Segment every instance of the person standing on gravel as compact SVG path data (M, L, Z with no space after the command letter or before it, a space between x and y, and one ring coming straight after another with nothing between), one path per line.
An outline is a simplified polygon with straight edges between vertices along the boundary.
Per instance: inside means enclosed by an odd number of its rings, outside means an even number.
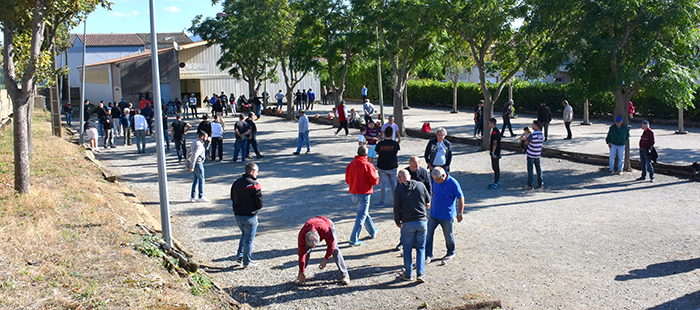
M388 122L383 125L382 124L381 131L379 131L383 134L385 132L386 128L391 127L393 130L392 136L389 138L391 139L398 142L399 143L401 143L401 138L399 129L398 124L394 123L394 119L393 115L388 117Z
M178 162L182 162L182 158L187 158L187 154L186 141L185 137L187 132L192 126L182 120L182 114L178 113L176 116L176 120L171 124L171 132L175 146L176 151L178 158Z
M543 144L543 135L541 131L541 125L539 121L535 120L532 125L534 131L529 135L528 135L525 141L527 148L526 154L527 158L527 169L528 175L526 188L524 189L529 190L533 189L533 166L536 170L537 176L537 185L535 188L542 188L544 185L540 163L541 152Z
M379 189L381 190L380 201L373 206L378 207L384 207L387 189L385 188L389 187L392 198L394 195L394 191L397 184L397 175L398 161L397 154L400 149L400 145L395 141L391 139L393 131L393 127L386 127L384 134L385 139L376 145L376 152L378 156L377 164L379 179Z
M245 167L245 173L233 183L230 192L235 218L238 226L241 231L241 236L239 242L238 250L236 255L238 263L242 263L244 268L254 265L251 260L254 239L258 225L257 213L263 206L261 187L257 180L259 169L255 163L248 163Z
M568 140L572 139L572 133L570 127L571 124L573 120L573 109L566 99L564 100L562 104L564 105L563 118L564 123L567 131L567 137L563 140Z
M320 270L325 268L332 255L342 276L341 283L345 285L349 284L350 280L347 268L343 257L338 246L334 223L330 220L320 216L309 219L302 228L298 236L299 273L297 284L300 285L304 284L306 280L305 271L310 258L310 254L313 248L317 247L323 239L326 243L326 252L323 260L319 266Z
M434 181L432 187L433 191L428 220L428 232L426 240L426 263L430 263L433 258L433 242L435 230L439 224L442 228L447 250L446 254L443 258L443 262L449 260L455 256L455 243L453 233L453 225L455 217L459 223L463 220L464 200L464 195L458 181L449 175L439 166L432 170L431 175Z
M302 147L305 142L307 149L306 153L308 154L312 152L310 151L309 128L309 121L308 117L303 109L299 110L298 131L298 146L295 152L292 153L295 155L299 155Z
M364 99L363 109L364 115L365 123L368 124L372 121L375 110L373 104L370 103L369 99Z
M503 123L502 129L501 132L504 133L507 126L509 130L512 138L516 136L513 132L512 128L511 121L510 121L513 116L513 106L514 102L510 98L504 106L504 111L502 115Z
M491 128L490 149L490 154L492 166L494 173L494 183L487 188L491 190L496 190L500 189L500 183L499 185L500 175L500 168L499 161L501 157L501 134L498 130L496 126L496 122L497 122L495 118L491 118L489 121L489 127Z
M348 113L345 105L345 101L341 100L339 105L336 110L335 114L339 121L339 126L335 134L337 136L341 129L345 129L345 134L346 138L349 134L348 125Z
M399 274L400 279L407 281L411 280L413 265L411 252L413 248L416 247L416 263L417 281L421 283L425 282L424 278L425 270L425 252L427 225L428 216L426 210L430 203L430 195L428 191L422 183L411 179L410 173L406 169L398 171L398 177L399 183L394 194L394 220L396 224L401 230L401 243L403 248L404 268L404 273Z
M263 156L259 151L256 137L257 133L257 127L254 121L255 114L251 112L248 113L248 118L245 120L248 125L250 130L250 134L248 137L248 144L246 150L246 155L245 153L246 158L251 158L249 155L251 148L253 149L255 153L257 158L262 158Z
M374 165L369 162L366 157L368 150L366 146L360 146L354 159L346 168L345 176L345 180L349 187L349 192L352 197L352 201L357 204L357 214L355 222L350 238L350 246L359 246L363 244L359 240L359 236L363 225L370 234L371 239L376 236L377 230L369 214L370 198L373 191L373 186L377 185L379 180Z
M138 153L146 153L146 139L145 135L148 128L148 124L146 118L142 115L140 111L137 111L137 114L134 115L132 124L134 127L135 137Z
M204 142L207 138L207 133L199 131L198 134L198 139L191 144L188 154L187 162L189 169L189 171L193 173L193 179L190 202L208 202L209 200L203 196L203 188L205 181L205 173L203 164L207 157L206 150L204 146ZM198 188L198 198L195 200L195 195Z
M610 126L610 127L605 140L610 150L609 161L609 169L612 174L619 174L623 168L625 145L630 136L629 130L628 126L622 126L622 116L617 116L615 120L615 124ZM615 170L615 158L617 155L617 170Z
M642 135L639 142L640 156L642 175L637 180L641 181L646 179L647 171L648 171L650 177L650 181L654 182L655 179L651 156L652 149L655 143L654 133L649 126L649 122L646 120L641 121L641 127L643 131Z
M442 167L448 174L452 158L451 143L447 140L444 139L446 135L446 129L441 127L437 129L437 130L435 139L431 139L425 149L424 156L428 165L428 169L431 170L437 167Z
M234 124L234 129L235 137L233 157L232 163L236 163L237 161L239 150L241 153L241 162L246 162L247 148L248 143L247 138L251 131L248 122L244 121L244 117L243 113L239 113L239 121Z
M542 126L542 127L539 128L544 130L544 142L548 142L548 132L549 124L552 120L550 108L545 104L547 103L542 102L538 110L538 116L537 120L539 121Z
M423 183L429 194L432 195L432 183L433 179L431 178L430 173L427 169L420 166L420 158L417 156L412 156L409 160L409 166L404 169L410 174L410 179L419 182ZM397 251L401 251L403 248L401 241L400 240L396 248Z

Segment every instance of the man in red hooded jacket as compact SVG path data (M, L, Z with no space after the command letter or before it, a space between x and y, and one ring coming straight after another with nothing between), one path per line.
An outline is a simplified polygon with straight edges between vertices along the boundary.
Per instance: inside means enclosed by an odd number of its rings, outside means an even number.
M337 245L337 239L335 231L335 227L332 221L324 217L314 217L306 222L299 233L298 238L299 272L297 284L302 285L306 280L305 271L309 260L312 249L318 246L322 240L326 242L326 250L324 259L318 267L323 270L332 255L336 263L342 276L341 283L347 285L350 280L347 268L345 264L344 259Z
M357 204L357 215L354 227L351 234L350 241L350 246L359 246L363 244L359 241L359 237L363 224L373 239L376 236L377 230L369 214L370 198L373 191L373 186L378 184L378 174L373 164L369 163L366 156L368 151L367 146L360 146L354 159L346 168L346 174L345 176L346 182L349 186L349 191L352 196L353 202Z

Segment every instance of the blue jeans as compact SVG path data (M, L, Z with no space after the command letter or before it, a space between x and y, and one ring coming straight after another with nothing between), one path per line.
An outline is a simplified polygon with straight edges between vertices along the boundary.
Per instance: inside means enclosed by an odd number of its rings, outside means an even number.
M380 195L380 199L379 203L384 206L385 201L386 191L386 187L390 188L392 199L394 196L394 192L397 185L397 168L389 170L377 169L379 178L379 188L381 192Z
M401 230L401 241L403 248L403 253L405 274L409 279L412 275L413 264L412 261L412 250L414 246L416 249L416 268L418 276L422 276L425 272L425 253L426 241L427 221L415 221L413 222L402 223Z
M531 187L533 186L533 165L536 170L537 176L537 182L536 187L540 187L543 186L543 180L540 163L540 158L533 158L527 157L527 168L528 174L527 185Z
M625 145L617 145L611 144L610 150L609 165L610 172L615 171L615 157L617 154L618 162L617 171L622 171L622 170L624 166L624 157Z
M277 105L276 109L279 110L283 109L282 108L283 102L282 104L282 99L278 99L277 101Z
M198 198L203 198L203 188L205 181L204 168L203 163L194 163L193 178L191 193L191 198L195 198L195 193L198 186Z
M261 110L262 104L257 104L259 105L255 105L255 113L258 119L259 117L260 119L261 114Z
M248 266L251 260L252 251L254 238L257 230L258 224L257 216L252 216L234 215L238 226L241 231L241 236L239 242L238 250L236 256L238 258L242 258L243 266Z
M169 151L170 147L170 136L167 130L164 129L163 131L164 133L164 141L166 145L166 150Z
M247 137L241 138L236 137L234 145L234 149L233 160L236 163L238 155L240 149L241 153L242 162L245 162L245 158L247 153L247 148L248 142Z
M68 126L71 126L72 114L73 113L67 113L66 116L66 122Z
M439 224L442 228L443 232L447 250L447 255L454 255L455 251L455 243L453 235L453 223L454 219L444 220L446 219L439 219L429 215L428 224L428 233L426 239L426 251L425 256L431 258L433 257L433 244L434 234L437 227Z
M350 237L350 241L354 243L358 241L363 224L373 239L376 235L376 228L371 217L368 212L370 204L370 198L371 194L351 194L352 201L357 204L357 211L356 220Z
M143 151L144 153L146 148L145 134L145 130L136 130L134 134L138 151L139 153Z
M308 130L304 132L305 133L299 132L298 137L298 146L296 152L298 153L300 152L303 145L304 144L306 145L307 149L307 151L310 151L310 143L309 136L309 132Z
M641 177L645 179L648 171L651 180L654 180L654 174L653 165L652 165L650 156L645 149L641 149L640 152L640 157L642 174Z

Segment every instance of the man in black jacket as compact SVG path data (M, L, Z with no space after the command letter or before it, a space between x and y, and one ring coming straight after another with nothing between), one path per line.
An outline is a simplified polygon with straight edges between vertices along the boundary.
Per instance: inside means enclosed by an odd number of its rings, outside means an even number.
M542 127L544 134L544 141L546 142L548 139L548 131L549 123L550 123L552 119L551 112L550 108L545 104L547 103L542 102L540 107L538 110L538 116L537 120L539 121L542 126Z
M202 120L199 124L197 128L197 132L203 132L207 134L207 139L204 143L205 149L208 149L208 147L210 143L212 131L211 127L211 123L207 114L203 114Z
M249 154L252 146L257 158L261 158L264 156L259 152L256 137L257 131L257 127L253 119L255 115L253 112L249 112L248 117L245 121L248 125L250 129L250 134L248 138L248 143L246 151L246 158L253 158Z
M444 139L446 135L446 129L441 127L437 129L436 135L436 139L431 139L426 147L425 151L424 156L428 165L428 170L431 170L435 167L441 167L446 171L444 172L449 172L449 167L451 163L452 155L451 149L451 145L449 141Z
M233 203L233 209L236 221L241 233L237 255L237 262L243 264L243 268L247 268L254 265L251 261L251 257L254 238L258 227L257 212L261 209L263 204L262 199L261 186L256 180L258 173L258 166L254 163L248 163L245 167L245 174L240 178L234 182L231 188L231 199Z
M394 219L396 224L401 230L401 240L404 251L403 253L405 273L400 274L400 279L407 281L411 279L413 267L411 253L413 248L416 247L416 261L417 281L421 283L425 282L424 276L425 270L425 252L427 225L427 207L430 203L430 195L423 184L411 179L410 174L406 169L399 171L398 176L399 183L394 194Z

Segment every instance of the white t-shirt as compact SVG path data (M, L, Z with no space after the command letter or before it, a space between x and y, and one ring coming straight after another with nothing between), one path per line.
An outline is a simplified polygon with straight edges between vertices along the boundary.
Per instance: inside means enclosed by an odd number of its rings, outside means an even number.
M446 151L447 149L444 143L445 142L438 142L437 145L438 150L437 151L436 156L433 161L433 165L436 166L441 166L446 164Z
M391 126L393 130L391 139L395 141L396 141L396 134L399 130L398 124L394 123L390 125L388 124L390 123L385 123L381 128L381 132L383 133L386 129L387 127Z
M217 122L213 122L211 123L212 137L222 137L224 133L224 132L223 128L221 124Z
M363 144L367 144L367 141L364 135L363 134L359 134L359 137L358 142Z

